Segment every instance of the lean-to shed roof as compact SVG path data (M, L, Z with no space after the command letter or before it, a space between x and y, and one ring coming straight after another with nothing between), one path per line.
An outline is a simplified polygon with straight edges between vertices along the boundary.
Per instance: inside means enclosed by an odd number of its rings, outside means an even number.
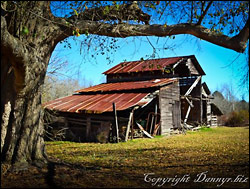
M78 93L70 96L64 97L45 103L44 107L48 109L53 110L64 112L69 112L82 113L80 112L89 113L94 113L113 112L113 103L115 103L117 111L125 110L132 107L137 105L141 106L145 105L151 101L152 99L149 92L135 92L136 89L142 89L156 87L160 87L165 86L177 81L177 79L169 79L163 78L165 79L157 79L146 81L120 82L122 83L110 83L102 84L80 90L77 91ZM100 93L94 93L98 91ZM101 93L103 92L109 92L107 93Z

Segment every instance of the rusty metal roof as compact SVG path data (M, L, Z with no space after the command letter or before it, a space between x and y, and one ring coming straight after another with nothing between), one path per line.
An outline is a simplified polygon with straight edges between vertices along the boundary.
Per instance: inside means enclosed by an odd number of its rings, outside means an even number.
M123 82L115 83L107 83L101 84L94 86L75 91L79 93L84 92L96 92L113 91L117 91L130 90L147 88L158 87L166 85L174 82L178 80L174 78L165 78L161 79L157 79L142 81Z
M199 64L195 56L193 55L188 56L172 57L156 59L144 60L137 61L123 62L115 66L108 70L103 73L104 74L108 75L109 74L130 73L135 72L144 72L149 71L164 70L165 67L169 66L185 59L191 58L193 61L194 65L200 73L201 75L205 75L205 73Z
M115 93L113 94L103 94L85 95L81 94L81 95L77 94L61 98L48 102L44 104L44 108L50 109L51 110L55 110L63 112L69 112L82 113L80 112L89 113L95 113L112 112L113 108L112 103L114 102L116 105L116 110L118 111L127 109L136 105L140 105L141 106L147 104L148 100L144 100L146 99L150 99L146 97L149 93Z
M74 112L79 113L83 112L88 113L95 113L112 112L113 108L112 103L115 102L117 111L125 110L136 105L142 106L148 103L152 98L147 97L148 93L137 93L129 92L123 93L122 90L132 90L144 88L148 88L164 86L171 83L172 83L178 80L176 79L163 78L165 79L157 79L146 81L120 82L122 83L108 83L102 84L87 88L75 91L79 93L70 96L64 97L45 103L43 106L48 109L55 110L63 112ZM113 93L106 94L102 93L100 94L92 94L87 92L103 92L108 91ZM85 94L81 94L81 92L85 92ZM117 91L121 91L118 94Z

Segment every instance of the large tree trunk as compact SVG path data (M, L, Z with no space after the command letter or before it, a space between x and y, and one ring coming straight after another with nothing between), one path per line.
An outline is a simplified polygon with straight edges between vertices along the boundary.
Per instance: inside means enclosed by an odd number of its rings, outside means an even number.
M1 134L1 157L3 161L13 164L17 164L21 167L31 163L45 162L44 149L41 103L41 87L46 71L46 67L39 71L42 74L28 73L28 66L23 69L22 67L18 70L12 66L10 55L3 53L1 59L1 70L1 113L2 117ZM26 76L27 73L36 77L37 78L26 79L21 77ZM23 81L17 81L17 74L23 75L18 79ZM25 62L21 62L25 66L31 63ZM33 65L42 64L39 62L34 62ZM24 75L17 72L27 72ZM33 56L31 52L29 56ZM24 88L20 88L22 84Z
M23 2L29 4L23 7L16 7L13 5L16 10L8 13L4 16L1 16L1 161L4 163L9 163L13 165L18 169L26 167L31 164L40 165L47 162L44 150L44 142L43 138L44 132L43 121L43 113L41 105L41 91L50 57L57 42L55 36L60 35L52 23L47 23L45 14L42 20L34 14L41 15L47 11L48 5L46 2ZM21 32L23 26L28 27L29 33L27 34ZM24 9L25 7L32 11L32 14ZM15 18L15 23L11 22L11 18Z

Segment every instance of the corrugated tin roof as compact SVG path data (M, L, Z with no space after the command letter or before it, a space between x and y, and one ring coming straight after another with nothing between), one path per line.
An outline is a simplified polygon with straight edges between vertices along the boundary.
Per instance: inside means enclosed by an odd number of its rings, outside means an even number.
M123 62L115 66L108 70L103 73L104 74L108 75L109 74L127 73L138 72L151 71L162 70L167 66L174 64L183 59L186 59L191 58L191 60L193 60L194 65L201 75L205 75L205 73L199 64L197 60L194 55L189 55L191 56L186 56L174 57L164 58L147 60L133 61L127 62Z
M136 105L145 105L151 99L146 97L149 93L115 93L113 94L103 94L85 95L81 94L81 95L78 94L61 98L48 102L44 104L44 108L46 108L63 112L74 112L79 113L83 112L88 113L96 113L111 112L113 111L113 107L112 103L114 102L116 105L116 110L118 111L127 109ZM144 100L147 99L149 100Z
M134 106L138 105L142 106L148 103L152 98L145 98L150 93L136 93L130 92L122 93L122 90L133 90L137 89L157 87L166 85L177 81L177 79L170 78L165 78L163 79L157 79L146 81L120 82L122 83L108 83L102 84L87 88L76 91L78 94L73 95L61 98L48 102L44 104L44 108L46 108L63 112L74 112L78 113L82 112L89 113L95 113L112 112L113 108L112 103L116 103L116 107L117 111L124 110ZM81 92L103 92L105 91L113 92L110 94L81 94ZM120 91L119 94L115 92Z
M127 82L111 83L107 83L101 84L94 86L86 88L77 91L75 91L79 93L82 92L96 92L113 91L130 90L146 88L149 88L163 86L170 83L177 81L177 79L171 78L165 78L161 79L156 79L144 81L137 81Z

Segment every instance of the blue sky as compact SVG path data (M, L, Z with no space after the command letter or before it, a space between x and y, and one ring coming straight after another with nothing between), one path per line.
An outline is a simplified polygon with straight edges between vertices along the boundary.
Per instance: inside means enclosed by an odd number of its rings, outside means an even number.
M226 84L232 87L234 95L241 100L243 95L245 100L249 101L249 91L239 87L242 76L245 73L242 69L246 62L245 54L241 54L231 50L218 46L197 38L190 35L176 35L174 39L169 39L169 37L160 38L156 37L130 37L123 39L119 38L117 43L120 47L110 56L114 63L110 64L107 60L105 55L97 55L97 52L93 49L99 48L98 43L91 43L90 53L86 54L87 53L81 53L81 47L80 43L87 37L84 34L79 37L69 37L68 40L72 48L64 48L66 43L59 43L54 51L52 56L60 58L60 61L67 61L68 63L61 71L64 75L63 79L70 78L78 80L81 86L95 85L106 81L103 72L125 60L130 61L139 60L143 57L145 60L148 55L152 55L153 51L152 44L157 50L156 58L160 58L190 55L195 55L207 76L203 76L202 81L207 83L208 86L212 92L222 87L222 85ZM66 5L62 2L53 2L51 6L53 14L59 16L63 16L73 10L65 7ZM167 50L160 50L164 43L168 48ZM90 57L91 53L95 55L96 59ZM172 21L168 20L168 24ZM161 22L158 19L157 22Z
M222 87L225 83L232 87L234 94L237 98L242 99L243 94L245 100L249 101L249 93L241 88L239 88L240 79L243 73L242 69L241 69L245 62L245 55L213 44L196 38L189 35L179 35L175 36L175 39L152 37L136 37L138 38L131 37L123 39L118 40L119 47L112 57L113 63L109 64L104 55L96 55L96 60L92 59L93 58L85 59L86 55L80 52L80 42L86 38L85 34L78 37L70 37L68 40L71 45L71 49L67 48L64 48L65 43L59 43L53 53L52 57L55 56L60 57L62 61L68 61L68 66L65 66L62 73L73 79L77 79L82 86L94 85L105 82L105 77L102 73L108 69L125 60L129 61L140 60L141 57L145 58L153 53L153 49L148 41L148 39L155 48L162 47L162 43L166 43L171 48L167 50L157 50L156 58L191 55L195 55L206 74L202 79L203 83L205 81L212 92ZM236 59L236 61L232 61Z

